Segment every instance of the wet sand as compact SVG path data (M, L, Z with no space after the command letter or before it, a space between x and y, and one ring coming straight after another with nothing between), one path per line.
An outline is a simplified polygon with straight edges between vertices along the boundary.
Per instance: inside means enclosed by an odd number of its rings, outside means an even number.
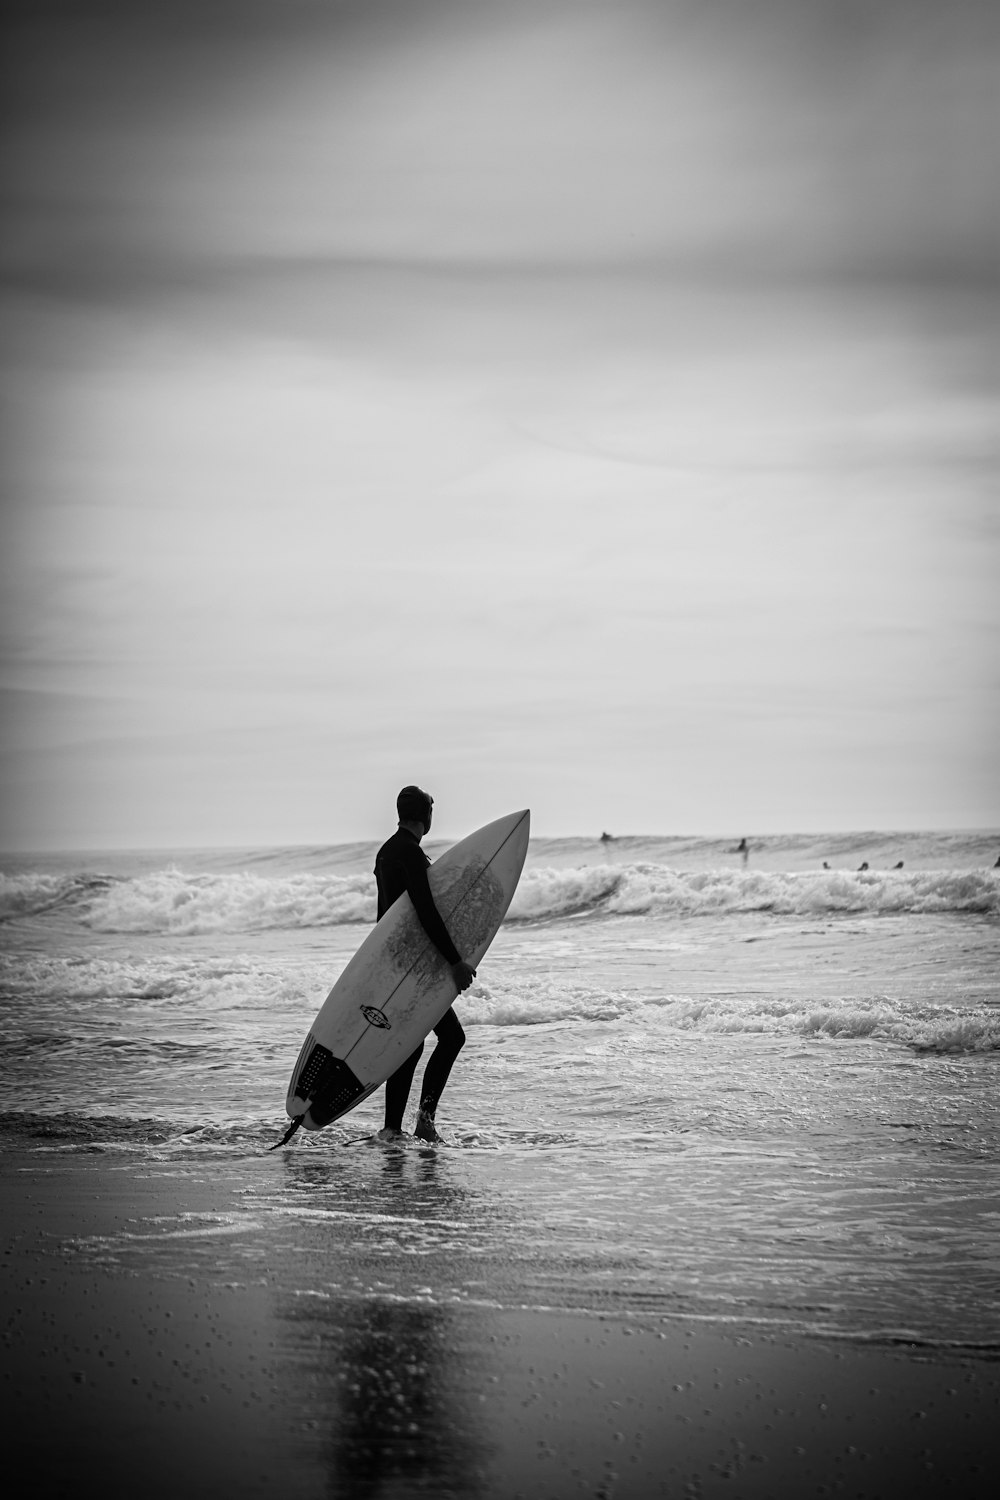
M114 1154L16 1149L0 1162L6 1463L29 1476L32 1496L68 1495L99 1486L103 1496L279 1496L397 1500L426 1495L471 1500L732 1496L983 1496L994 1491L1000 1367L990 1360L807 1339L675 1318L490 1305L488 1285L480 1303L437 1300L433 1266L421 1265L427 1285L415 1286L413 1258L382 1259L367 1280L360 1274L325 1291L315 1273L317 1246L273 1245L245 1202L239 1165L178 1162L154 1168Z

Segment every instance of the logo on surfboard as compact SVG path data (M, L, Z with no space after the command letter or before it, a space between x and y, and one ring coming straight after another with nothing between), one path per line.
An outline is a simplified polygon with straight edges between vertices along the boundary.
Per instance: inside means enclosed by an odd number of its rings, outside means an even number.
M391 1023L381 1011L374 1007L365 1005L360 1008L363 1015L370 1024L383 1029L391 1029Z

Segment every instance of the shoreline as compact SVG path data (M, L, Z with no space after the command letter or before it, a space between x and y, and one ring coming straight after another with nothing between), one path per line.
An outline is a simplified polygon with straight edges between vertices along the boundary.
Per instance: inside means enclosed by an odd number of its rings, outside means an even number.
M652 1496L935 1495L986 1496L1000 1408L1000 1364L992 1360L826 1341L672 1318L435 1301L433 1286L415 1287L414 1259L400 1250L334 1290L304 1287L301 1263L286 1255L262 1262L241 1188L247 1164L230 1161L141 1164L124 1154L44 1152L14 1146L0 1157L3 1239L4 1390L12 1437L8 1461L30 1466L34 1496L70 1495L88 1480L113 1497L140 1487L148 1497L229 1493L403 1500L421 1495L467 1500L586 1496L610 1500L648 1500Z

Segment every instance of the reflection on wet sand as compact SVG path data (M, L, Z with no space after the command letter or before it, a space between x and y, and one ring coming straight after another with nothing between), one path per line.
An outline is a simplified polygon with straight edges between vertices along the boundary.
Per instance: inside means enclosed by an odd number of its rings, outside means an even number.
M344 1219L331 1220L321 1272L315 1278L317 1296L291 1298L282 1309L293 1342L308 1359L321 1390L320 1408L328 1414L329 1435L324 1445L330 1495L374 1500L399 1494L404 1484L435 1494L450 1493L473 1499L480 1494L489 1456L475 1391L485 1380L469 1373L484 1361L482 1329L471 1326L467 1315L435 1303L411 1282L423 1283L428 1255L436 1260L443 1231L449 1239L472 1216L467 1194L441 1177L435 1152L388 1148L360 1194L357 1180L347 1182L330 1161L298 1161L289 1171L316 1207L353 1208L357 1214L356 1231L344 1236ZM378 1285L386 1275L388 1254L394 1269L391 1287L370 1296L339 1290L362 1280ZM417 1276L397 1274L411 1265Z
M456 1358L458 1333L454 1314L437 1306L372 1300L345 1308L326 1309L334 1325L323 1340L337 1396L330 1443L330 1493L375 1498L399 1492L393 1487L407 1478L434 1494L455 1493L471 1496L479 1494L486 1454L471 1405L459 1381L468 1357Z
M325 1257L314 1269L316 1290L342 1284L346 1276L363 1285L380 1274L380 1259L403 1251L418 1281L430 1256L444 1256L434 1262L434 1272L452 1286L470 1254L478 1258L484 1249L502 1245L509 1231L510 1208L503 1193L483 1191L481 1181L467 1187L443 1161L437 1150L408 1144L388 1147L372 1141L345 1155L335 1150L328 1155L290 1153L284 1163L283 1212L302 1215L302 1237Z

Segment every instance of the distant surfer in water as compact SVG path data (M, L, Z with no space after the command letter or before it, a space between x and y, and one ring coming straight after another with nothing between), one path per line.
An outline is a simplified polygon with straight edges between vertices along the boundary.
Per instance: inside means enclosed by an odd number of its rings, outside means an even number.
M745 837L744 837L733 852L738 853L742 856L742 861L745 866L748 863L749 853L749 846Z
M470 987L476 972L459 954L434 903L427 876L430 861L420 847L421 838L431 830L433 798L417 786L406 786L397 797L398 829L377 852L375 870L378 894L377 917L381 919L400 895L407 891L423 928L450 966L459 994ZM415 1132L418 1139L440 1141L435 1124L436 1109L454 1062L466 1039L464 1030L452 1007L433 1029L438 1041L424 1073ZM386 1082L384 1127L379 1138L392 1139L402 1137L402 1123L415 1070L423 1050L423 1042Z

